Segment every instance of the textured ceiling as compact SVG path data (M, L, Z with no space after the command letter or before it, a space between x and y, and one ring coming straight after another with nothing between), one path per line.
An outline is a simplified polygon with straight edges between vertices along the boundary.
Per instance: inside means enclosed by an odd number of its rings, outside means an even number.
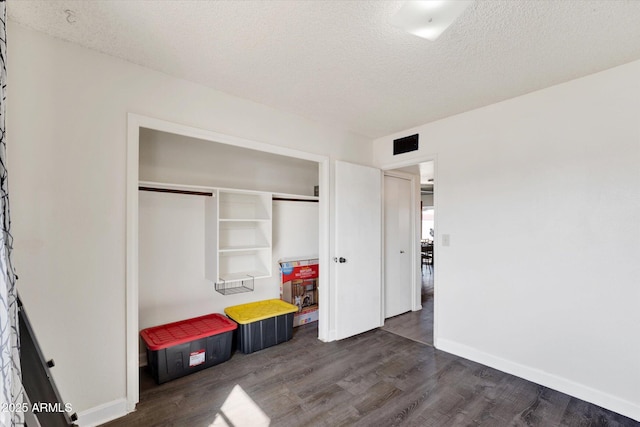
M640 0L477 1L434 43L403 32L389 24L389 18L403 3L396 1L45 1L8 0L8 18L30 28L172 75L215 88L221 91L353 131L369 137L378 137L596 72L640 58Z

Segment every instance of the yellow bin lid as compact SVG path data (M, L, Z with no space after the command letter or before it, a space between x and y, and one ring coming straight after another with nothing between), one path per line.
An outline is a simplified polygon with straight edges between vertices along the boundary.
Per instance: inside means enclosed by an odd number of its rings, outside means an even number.
M297 306L278 299L271 299L228 307L224 309L225 314L235 321L240 324L246 324L281 315L297 312L298 308Z

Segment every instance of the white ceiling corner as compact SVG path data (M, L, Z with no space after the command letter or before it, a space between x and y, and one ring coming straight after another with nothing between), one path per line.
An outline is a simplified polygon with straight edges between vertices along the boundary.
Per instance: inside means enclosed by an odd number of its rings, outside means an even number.
M8 0L8 17L19 24L165 73L211 87L221 91L375 138L640 59L640 0L495 1L478 0L434 43L394 28L388 21L403 2L393 1L67 1Z

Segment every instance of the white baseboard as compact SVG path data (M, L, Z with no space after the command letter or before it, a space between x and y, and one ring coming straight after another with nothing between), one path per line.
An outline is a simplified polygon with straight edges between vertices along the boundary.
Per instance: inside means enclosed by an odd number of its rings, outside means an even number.
M552 374L507 360L452 341L440 338L437 342L438 349L519 377L558 391L605 408L640 422L640 405L609 394Z
M121 417L127 415L127 400L124 398L100 405L82 412L78 413L78 419L77 424L81 427L93 427Z
M327 335L325 343L326 342L331 342L336 340L336 334L335 330L330 330Z

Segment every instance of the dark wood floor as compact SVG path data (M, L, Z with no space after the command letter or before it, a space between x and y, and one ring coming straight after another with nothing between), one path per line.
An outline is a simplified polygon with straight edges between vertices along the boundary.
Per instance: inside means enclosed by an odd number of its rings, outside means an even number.
M387 319L383 328L338 342L324 343L317 340L317 325L311 324L296 328L291 341L248 355L237 353L227 362L159 386L155 384L146 368L141 370L140 399L136 412L105 425L110 427L127 426L252 426L462 426L640 426L638 422L586 402L433 348L433 275L425 271L423 277L422 310Z
M639 426L633 420L569 396L470 361L437 350L433 347L378 329L339 342L323 343L317 340L316 323L295 328L292 340L249 355L235 353L229 361L194 374L158 386L153 383L146 370L142 370L140 402L136 412L112 422L106 426L209 426L213 425L244 426L396 426Z
M423 265L422 274L422 289L421 296L422 310L402 314L385 320L385 323L382 329L424 344L433 345L433 325L434 285L433 280L434 276L430 266Z

